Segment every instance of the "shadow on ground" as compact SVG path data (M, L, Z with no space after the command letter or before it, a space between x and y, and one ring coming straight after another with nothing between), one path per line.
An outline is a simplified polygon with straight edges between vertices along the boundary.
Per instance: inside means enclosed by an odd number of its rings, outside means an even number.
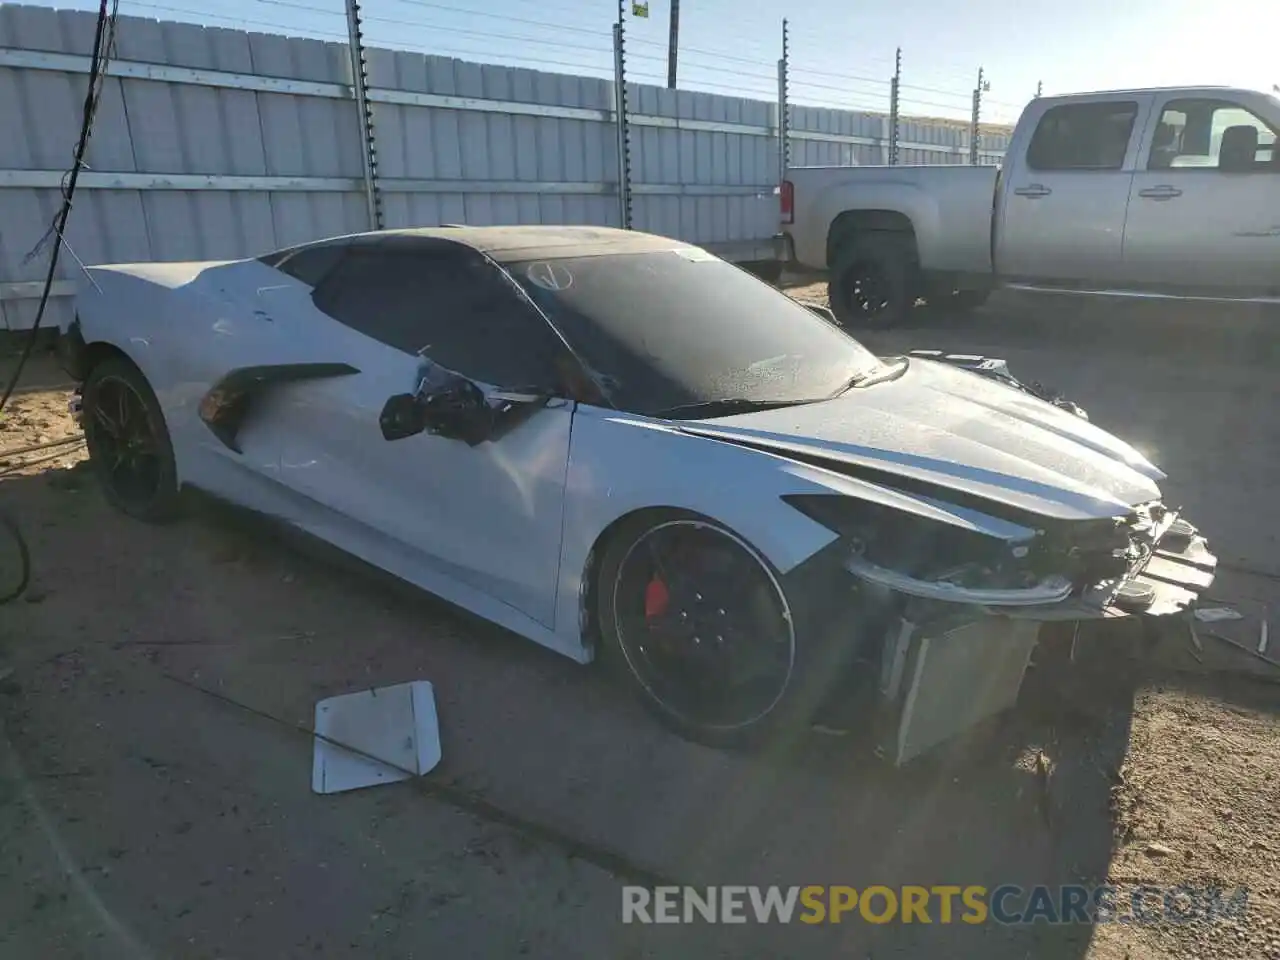
M1102 882L1112 855L1111 791L1129 739L1128 693L1063 700L1030 683L1030 702L990 734L900 772L887 769L858 740L815 738L784 758L717 752L674 739L596 674L370 574L283 546L253 523L218 508L166 529L139 525L110 513L92 488L38 474L4 482L0 502L23 517L39 570L31 601L15 606L4 627L19 663L18 686L4 698L5 728L59 843L110 916L159 955L294 955L300 944L325 943L320 956L352 955L378 947L398 956L444 944L443 931L463 932L470 955L502 956L513 942L530 955L789 956L898 952L911 957L1083 957L1090 928L948 924L874 925L851 916L839 925L622 927L619 885L631 874L697 885L1022 885ZM450 796L430 796L408 784L326 799L308 793L309 740L288 725L308 725L314 700L338 692L422 677L436 684L446 760L431 778L449 785ZM52 916L85 895L73 886L26 908ZM5 927L17 937L50 929L11 904ZM93 916L66 929L93 933ZM568 933L585 927L580 949Z

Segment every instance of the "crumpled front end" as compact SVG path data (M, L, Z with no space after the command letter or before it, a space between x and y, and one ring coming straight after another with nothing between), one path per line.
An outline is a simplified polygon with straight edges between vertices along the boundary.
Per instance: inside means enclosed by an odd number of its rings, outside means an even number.
M879 624L878 636L869 637L862 659L876 667L882 749L896 763L901 764L1014 706L1044 622L1099 621L1135 616L1168 617L1189 609L1213 582L1217 560L1196 528L1162 504L1150 502L1115 520L1050 523L1005 540L980 534L957 538L953 531L928 536L899 555L906 563L883 556L884 545L852 534L838 545L845 574L853 578L852 614Z
M1006 563L997 567L986 558L967 559L962 552L947 559L948 570L920 577L869 559L860 540L851 542L844 568L857 579L908 597L948 604L968 605L994 614L1040 621L1089 620L1143 614L1163 617L1191 607L1214 580L1217 560L1196 528L1159 502L1138 506L1129 515L1112 520L1059 523L1035 530L1031 538L1009 542Z

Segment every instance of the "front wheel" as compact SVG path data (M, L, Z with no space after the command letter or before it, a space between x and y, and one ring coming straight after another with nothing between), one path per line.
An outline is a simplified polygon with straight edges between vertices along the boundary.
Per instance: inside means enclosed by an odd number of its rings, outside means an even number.
M177 515L179 494L174 454L169 435L158 401L141 371L124 357L107 358L94 366L84 383L82 410L85 434L91 464L107 500L123 513L148 522L162 522Z
M600 628L601 659L659 719L688 739L718 746L751 742L776 727L794 696L798 650L794 620L788 600L770 563L730 530L703 518L675 513L640 518L613 537L602 555L596 583L596 611Z

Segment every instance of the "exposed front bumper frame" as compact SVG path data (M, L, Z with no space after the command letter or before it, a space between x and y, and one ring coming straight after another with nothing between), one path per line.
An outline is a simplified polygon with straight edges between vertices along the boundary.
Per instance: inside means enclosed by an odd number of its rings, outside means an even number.
M1162 617L1193 606L1198 596L1213 584L1218 559L1207 548L1207 540L1193 530L1181 545L1162 546L1178 518L1171 514L1161 525L1150 554L1122 577L1090 585L1077 595L1073 583L1061 576L1050 576L1029 587L1009 589L965 587L947 582L921 580L874 564L857 555L847 557L843 568L858 579L903 595L937 602L978 607L991 614L1040 621L1105 619L1139 614ZM1124 602L1126 590L1132 595L1150 595L1151 599L1142 606Z

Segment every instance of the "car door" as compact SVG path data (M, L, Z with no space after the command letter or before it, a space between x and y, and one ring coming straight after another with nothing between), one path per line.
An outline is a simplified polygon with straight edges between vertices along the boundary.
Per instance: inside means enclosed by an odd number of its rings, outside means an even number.
M1132 285L1155 290L1233 296L1280 295L1280 163L1275 150L1277 127L1243 104L1227 97L1181 98L1170 96L1159 104L1158 120L1145 138L1142 163L1132 182L1123 254L1125 277Z
M1125 97L1029 106L1027 122L1036 124L1029 138L1020 142L1021 155L1010 158L1004 172L1005 183L997 232L997 270L1007 281L1083 286L1112 282L1118 275L1125 219L1137 139L1150 97ZM1036 120L1034 111L1043 110Z
M359 373L288 388L289 409L281 429L281 476L287 487L315 502L334 539L353 540L357 553L391 555L419 582L440 577L493 598L548 626L552 625L573 404L554 397L507 433L476 445L425 432L398 440L384 440L379 417L391 396L411 393L432 368L457 372L487 389L543 387L550 383L561 343L544 319L486 259L456 244L401 249L353 248L313 292L319 321L331 323L339 352Z

